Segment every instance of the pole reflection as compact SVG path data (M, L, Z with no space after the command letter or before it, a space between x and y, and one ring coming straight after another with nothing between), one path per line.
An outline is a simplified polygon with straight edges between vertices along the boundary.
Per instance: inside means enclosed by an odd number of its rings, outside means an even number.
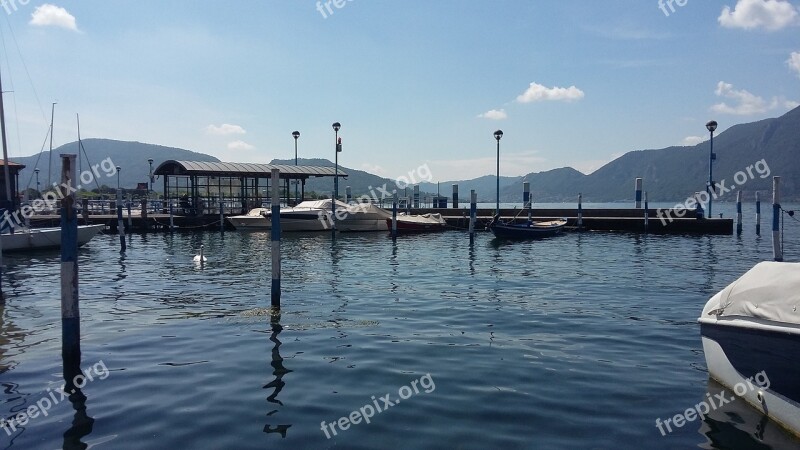
M283 364L283 358L280 354L280 346L282 343L278 338L282 328L280 322L281 316L279 310L274 310L270 316L271 334L269 340L274 343L271 354L271 364L273 371L274 379L262 387L265 389L273 389L273 392L267 397L267 401L283 407L283 403L277 399L278 396L286 384L282 379L284 375L292 371L285 368ZM268 434L275 433L280 434L282 438L286 438L286 433L292 424L280 424L274 425L267 423L264 427L263 431ZM276 408L267 413L267 417L271 417L280 411Z

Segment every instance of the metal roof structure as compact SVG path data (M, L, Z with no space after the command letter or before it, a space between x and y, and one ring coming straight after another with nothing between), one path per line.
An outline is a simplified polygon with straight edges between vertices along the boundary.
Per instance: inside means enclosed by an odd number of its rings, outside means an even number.
M169 160L160 164L154 171L154 175L183 176L195 175L202 176L237 176L267 178L271 177L271 170L275 168L279 169L281 178L300 178L336 176L335 167L282 165L247 163L214 162L202 161L183 161ZM347 174L340 169L337 176L347 178Z

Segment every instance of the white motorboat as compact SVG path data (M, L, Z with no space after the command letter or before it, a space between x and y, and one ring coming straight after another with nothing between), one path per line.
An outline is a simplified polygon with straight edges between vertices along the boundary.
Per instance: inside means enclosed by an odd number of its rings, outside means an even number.
M60 248L61 244L61 235L62 231L60 227L53 227L49 228L38 228L15 230L14 234L6 233L0 234L0 242L3 252L8 252L41 249L56 248ZM96 235L106 227L100 223L99 225L86 225L78 226L77 237L79 247L89 242Z
M800 435L800 364L796 357L800 352L800 263L761 262L741 277L711 298L705 306L699 320L703 347L710 376L743 398L758 410L795 434Z
M327 199L302 202L293 207L285 207L280 209L281 230L289 232L298 231L320 231L331 230L333 223L333 215L332 200ZM336 226L339 231L387 231L386 219L391 217L391 213L374 205L366 203L349 205L340 201L336 201ZM233 216L227 219L238 229L271 229L271 211L266 208L257 208L252 210L245 215Z

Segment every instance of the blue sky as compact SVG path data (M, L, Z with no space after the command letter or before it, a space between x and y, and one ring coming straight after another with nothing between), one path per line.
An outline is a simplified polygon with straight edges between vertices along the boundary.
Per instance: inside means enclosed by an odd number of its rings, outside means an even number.
M225 161L258 162L294 157L293 130L300 130L299 156L334 159L333 121L342 122L340 164L390 177L404 175L427 163L435 182L469 178L495 173L494 129L503 129L501 174L520 175L569 165L587 173L628 151L699 142L707 137L705 121L717 119L721 131L735 124L781 115L800 102L800 3L783 0L561 0L433 1L343 0L339 4L304 0L217 2L202 1L0 1L4 49L1 64L5 94L11 156L31 155L39 152L49 127L51 102L56 102L55 146L77 140L75 113L80 113L82 136L147 142L209 153Z

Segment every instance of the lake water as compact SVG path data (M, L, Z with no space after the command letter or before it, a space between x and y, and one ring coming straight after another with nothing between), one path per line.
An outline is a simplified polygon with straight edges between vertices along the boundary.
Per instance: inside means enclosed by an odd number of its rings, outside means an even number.
M655 236L627 233L573 233L533 242L498 242L488 233L480 233L472 246L462 231L389 239L385 233L340 234L333 244L329 234L284 234L282 312L270 315L270 234L257 232L187 232L130 236L127 254L120 256L117 236L101 235L79 251L83 370L93 377L84 387L85 402L62 399L54 392L62 385L59 254L5 255L5 306L0 306L0 416L8 418L48 398L51 408L9 433L0 430L0 444L6 448L305 448L728 448L731 444L764 448L800 445L770 422L762 421L741 401L662 436L654 421L671 417L704 400L714 386L709 383L696 319L707 299L758 262L773 258L767 219L760 238L753 231L753 205L746 205L745 233L741 236ZM786 261L800 260L800 222L786 221ZM191 261L202 243L209 261L202 268ZM714 205L731 218L733 204ZM338 420L360 410L349 424Z

